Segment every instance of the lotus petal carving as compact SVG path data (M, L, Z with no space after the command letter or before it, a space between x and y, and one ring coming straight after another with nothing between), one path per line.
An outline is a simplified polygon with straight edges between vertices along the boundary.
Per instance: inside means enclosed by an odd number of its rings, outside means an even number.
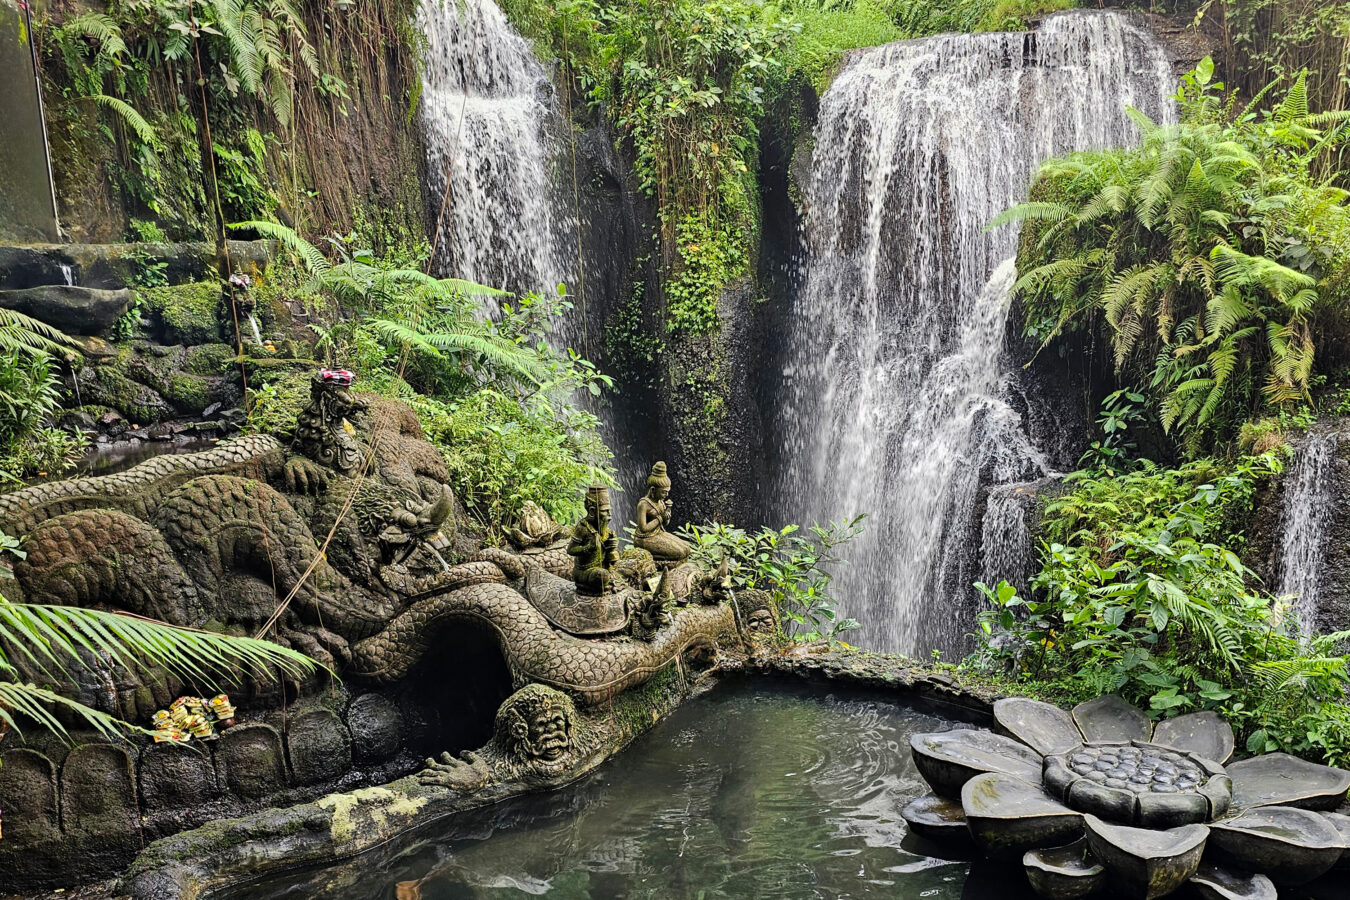
M911 735L911 746L916 768L938 795L959 800L964 785L975 776L990 772L1012 775L1027 781L1040 782L1042 764L1040 755L1017 741L986 731L966 729L959 729L947 732Z
M1150 900L1173 893L1195 874L1200 863L1210 831L1205 825L1193 824L1162 831L1111 824L1091 815L1085 817L1087 843L1094 857L1100 860L1112 874L1112 892L1127 898Z
M1233 763L1226 768L1234 783L1233 798L1234 806L1240 810L1261 806L1292 806L1306 809L1330 811L1342 805L1350 788L1350 772L1306 761L1284 753L1270 753Z
M1004 698L995 702L993 710L997 730L1001 733L1020 741L1042 755L1048 755L1065 752L1082 743L1082 737L1070 715L1062 709L1051 704L1027 698Z
M1157 744L1192 753L1220 764L1226 763L1234 752L1235 742L1232 727L1216 713L1211 710L1183 715L1157 723L1152 740Z
M1029 882L1038 894L1051 900L1076 900L1094 892L1102 885L1107 871L1090 853L1085 839L1081 839L1063 847L1032 850L1023 855L1023 865Z
M958 802L931 793L911 801L900 812L912 832L927 838L940 841L969 840L970 834L962 805Z
M1040 786L1013 776L997 773L985 773L972 778L962 789L962 804L970 832L976 843L985 854L996 859L1019 859L1027 850L1064 845L1076 839L1082 834L1083 819L1081 815L1049 797Z
M1095 699L1079 704L1072 712L1072 717L1084 739L1088 743L1128 742L1134 740L1149 741L1153 724L1146 714L1116 695L1104 695Z
M1198 895L1215 900L1269 900L1276 884L1302 884L1323 874L1345 857L1350 868L1350 817L1329 812L1345 802L1350 773L1277 753L1225 765L1235 748L1232 728L1213 712L1187 714L1154 726L1146 715L1117 696L1106 696L1078 705L1071 713L1029 698L1002 698L993 708L997 733L968 728L911 737L914 763L936 793L911 802L901 813L914 832L937 840L970 839L991 859L1020 859L1034 890L1050 900L1073 900L1100 889L1143 900L1166 896L1189 881Z
M1190 882L1198 896L1205 900L1278 900L1277 888L1267 876L1259 874L1242 874L1225 869L1203 860L1199 869Z
M1319 813L1292 807L1271 806L1252 809L1212 826L1212 842L1216 860L1242 870L1262 872L1278 885L1296 885L1308 882L1330 870L1340 859L1345 849L1345 843L1336 827Z

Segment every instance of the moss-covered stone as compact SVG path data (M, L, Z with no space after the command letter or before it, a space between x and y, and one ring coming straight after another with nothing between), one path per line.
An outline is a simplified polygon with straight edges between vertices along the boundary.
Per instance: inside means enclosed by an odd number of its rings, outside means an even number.
M197 375L214 376L224 374L235 354L234 348L225 343L213 343L186 348L183 364L184 371Z
M185 414L198 414L210 403L212 383L207 377L184 373L175 373L169 376L167 387L162 395L181 412Z
M215 343L222 340L221 319L221 289L217 281L202 281L184 284L139 289L139 296L152 315L154 322L163 333L166 343L199 344Z

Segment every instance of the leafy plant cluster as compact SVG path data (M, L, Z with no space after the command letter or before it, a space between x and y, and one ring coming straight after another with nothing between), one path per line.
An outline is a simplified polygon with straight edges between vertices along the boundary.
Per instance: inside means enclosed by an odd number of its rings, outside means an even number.
M302 71L312 79L320 78L319 61L297 8L288 0L126 0L50 23L42 30L51 48L48 60L64 69L63 102L69 106L89 101L115 114L132 165L125 171L128 189L154 214L165 212L160 201L178 188L170 182L182 177L199 177L208 188L206 202L215 203L214 193L234 215L258 215L269 211L277 204L269 189L263 158L264 134L231 109L242 100L254 100L279 130L287 130L293 123L296 79ZM171 156L183 149L183 134L199 156L211 153L198 172L180 172ZM166 99L157 80L163 72L172 90Z
M1341 762L1350 757L1350 713L1342 699L1350 680L1345 635L1300 635L1287 598L1275 598L1257 588L1258 580L1236 552L1259 485L1281 469L1277 456L1268 455L1227 466L1205 459L1171 471L1148 464L1115 477L1077 473L1069 479L1074 490L1045 506L1043 565L1025 597L1006 582L977 586L990 602L979 618L979 665L1009 671L1017 681L1054 684L1078 699L1114 691L1162 716L1202 709L1217 709L1245 735L1249 749L1257 753L1280 748Z
M1075 331L1104 333L1119 380L1135 394L1147 396L1160 425L1193 457L1233 437L1246 420L1309 401L1321 321L1350 300L1350 213L1345 192L1313 174L1313 164L1350 137L1350 113L1309 113L1306 73L1302 73L1272 110L1258 111L1258 101L1235 113L1232 93L1225 102L1209 59L1185 77L1178 95L1183 120L1176 126L1160 126L1131 110L1144 138L1137 148L1080 153L1045 164L1031 201L1002 214L994 223L1025 222L1016 288L1025 310L1025 332L1046 346Z
M74 466L86 445L84 438L54 427L53 420L60 411L63 397L59 368L64 361L78 357L77 344L62 332L18 312L0 309L0 482L18 485L24 477L63 471Z
M727 281L750 272L750 253L758 233L758 199L754 175L758 154L758 120L765 108L765 88L781 73L783 51L795 29L777 7L762 0L621 0L568 0L563 3L517 0L504 6L519 28L562 62L592 104L604 106L631 143L639 188L655 202L671 332L705 333L717 327L716 296Z
M852 519L823 526L814 523L803 533L799 525L789 525L779 530L764 526L756 534L726 524L689 525L680 534L694 546L694 558L707 567L718 567L723 559L729 559L733 586L737 588L760 589L770 593L788 636L805 641L825 640L832 643L841 635L860 626L855 619L838 617L834 596L830 594L831 568L845 562L838 555L839 548L861 533L864 514Z
M404 264L409 259L381 260L369 250L331 241L335 262L291 230L271 223L251 222L238 225L275 238L294 250L308 278L268 271L286 287L305 292L309 306L326 312L331 325L310 324L318 337L316 348L329 365L352 369L361 376L361 388L404 400L417 411L428 437L439 446L451 471L451 484L470 510L490 530L514 519L525 501L534 501L561 521L578 518L586 485L611 482L609 452L597 434L598 419L572 402L578 391L597 396L612 382L572 349L555 349L547 339L553 321L571 306L565 292L515 298L495 289L456 279L436 279ZM286 431L307 399L305 379L294 378L256 387L249 420L255 430ZM500 306L497 320L483 316L484 298Z

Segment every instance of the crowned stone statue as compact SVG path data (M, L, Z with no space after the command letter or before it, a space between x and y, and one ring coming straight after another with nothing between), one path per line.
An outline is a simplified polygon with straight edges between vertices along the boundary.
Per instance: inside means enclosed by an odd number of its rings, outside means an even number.
M648 551L657 563L678 563L688 558L692 549L688 543L666 530L671 520L671 502L669 498L671 483L665 462L660 461L654 464L647 479L647 493L638 500L635 516L636 526L633 536L634 545Z

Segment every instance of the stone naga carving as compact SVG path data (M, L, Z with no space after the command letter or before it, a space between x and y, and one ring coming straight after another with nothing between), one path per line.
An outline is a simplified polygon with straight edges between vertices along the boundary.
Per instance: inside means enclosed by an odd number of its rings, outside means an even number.
M193 628L213 622L250 635L267 626L267 637L311 655L344 674L383 684L405 677L432 647L443 645L456 621L477 620L493 629L516 685L540 682L571 691L582 703L598 703L645 679L694 644L709 644L733 625L726 605L687 610L645 642L577 638L554 627L522 592L526 561L557 567L553 554L519 556L489 548L453 564L454 502L441 453L424 438L414 413L402 403L353 395L345 384L318 378L292 441L256 434L191 455L157 457L120 474L40 484L0 497L0 530L25 539L28 558L15 566L13 590L31 601L116 608ZM147 686L129 673L106 702L134 719L173 699L174 684ZM589 558L608 576L617 550L606 524L590 532L600 550ZM329 537L323 554L318 536Z

